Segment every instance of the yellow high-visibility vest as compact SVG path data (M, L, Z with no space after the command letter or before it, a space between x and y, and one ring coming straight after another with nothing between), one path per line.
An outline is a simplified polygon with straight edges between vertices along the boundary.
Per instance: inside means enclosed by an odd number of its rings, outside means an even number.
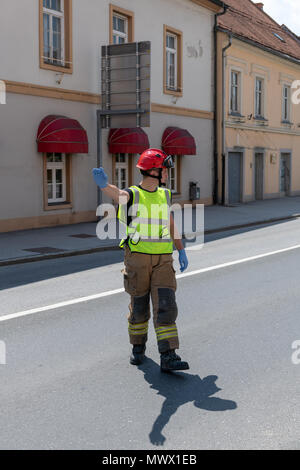
M168 254L173 253L173 241L170 234L170 218L171 190L158 187L155 192L146 191L136 186L129 187L133 193L133 202L128 215L133 218L130 224L127 228L127 240L124 239L120 244L121 249L127 243L131 251L148 254ZM127 225L127 205L119 205L118 216L119 220Z

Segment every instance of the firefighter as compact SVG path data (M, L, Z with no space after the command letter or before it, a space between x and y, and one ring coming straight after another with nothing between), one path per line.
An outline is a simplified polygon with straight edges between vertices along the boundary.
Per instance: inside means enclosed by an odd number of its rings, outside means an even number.
M175 351L179 346L179 342L176 321L178 313L175 295L177 286L175 272L173 265L173 241L179 253L180 269L182 273L188 266L186 253L170 212L171 198L171 191L165 187L168 177L168 169L174 166L172 157L157 149L149 149L142 153L138 161L137 166L143 177L142 182L137 186L132 186L124 191L108 183L108 178L103 168L93 169L94 180L104 193L119 204L118 217L127 226L127 238L123 240L120 245L125 251L124 263L126 268L123 270L125 291L130 294L131 300L129 307L128 324L130 342L133 347L130 359L130 364L139 365L144 361L150 314L150 296L153 304L153 319L161 361L161 370L165 371L190 369L188 363L181 360Z

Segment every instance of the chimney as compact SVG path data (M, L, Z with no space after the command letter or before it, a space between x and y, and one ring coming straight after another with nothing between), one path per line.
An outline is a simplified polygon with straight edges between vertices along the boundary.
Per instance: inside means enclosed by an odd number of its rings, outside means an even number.
M255 3L255 4L259 9L263 10L264 8L264 4L260 2L259 3Z

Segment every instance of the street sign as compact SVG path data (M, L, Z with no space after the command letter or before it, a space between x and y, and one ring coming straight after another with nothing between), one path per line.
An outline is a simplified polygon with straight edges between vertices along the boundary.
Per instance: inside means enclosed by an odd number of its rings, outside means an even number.
M117 128L150 127L150 108L151 64L151 43L148 41L140 42L102 46L101 75L102 104L101 119L101 128Z

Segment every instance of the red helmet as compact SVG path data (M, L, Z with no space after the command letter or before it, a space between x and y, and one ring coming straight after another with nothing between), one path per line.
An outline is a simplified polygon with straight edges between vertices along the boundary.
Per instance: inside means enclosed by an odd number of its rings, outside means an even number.
M146 171L153 169L162 168L170 168L174 166L173 162L172 157L169 156L164 152L162 150L150 148L142 153L140 157L136 166L140 169Z

